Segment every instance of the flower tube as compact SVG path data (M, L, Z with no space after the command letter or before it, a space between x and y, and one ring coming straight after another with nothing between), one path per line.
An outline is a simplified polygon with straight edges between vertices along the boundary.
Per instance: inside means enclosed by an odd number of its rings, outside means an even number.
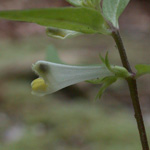
M109 71L105 65L89 66L76 66L60 64L44 61L37 61L33 66L33 70L39 77L39 78L34 80L31 84L32 88L32 94L42 96L53 93L68 86L84 81L89 80L106 77L107 76L112 76L113 74L113 73Z

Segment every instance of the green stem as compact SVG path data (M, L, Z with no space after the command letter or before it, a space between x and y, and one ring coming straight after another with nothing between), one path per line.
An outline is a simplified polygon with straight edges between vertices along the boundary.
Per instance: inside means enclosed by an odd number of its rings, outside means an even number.
M135 74L133 72L128 61L127 54L126 56L126 51L123 44L120 34L118 30L113 28L112 36L115 41L118 48L121 59L123 66L134 76L127 79L127 80L130 92L131 97L132 99L132 103L134 108L135 116L137 123L138 128L140 136L140 138L143 150L149 150L148 140L147 139L146 132L144 124L144 122L141 110L140 105L138 94L137 87L136 79L134 79Z

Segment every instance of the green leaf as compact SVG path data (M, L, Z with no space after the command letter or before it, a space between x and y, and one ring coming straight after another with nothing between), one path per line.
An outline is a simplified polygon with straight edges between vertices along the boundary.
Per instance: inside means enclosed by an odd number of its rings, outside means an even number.
M64 39L74 37L82 34L82 33L70 30L56 28L52 27L48 27L47 29L46 27L46 34L50 37L61 39Z
M71 30L75 31L89 34L96 33L110 34L110 31L108 31L106 23L102 15L97 11L93 9L87 8L75 8L68 7L64 8L55 8L41 9L21 10L1 11L0 12L0 18L9 19L7 20L23 21L35 23L45 26L50 27L52 27L64 29Z
M58 55L57 50L53 45L49 45L51 46L48 46L46 53L46 61L50 61L50 62L63 64L63 63L60 59Z
M103 0L103 6L102 6L104 17L113 24L114 27L119 28L118 21L119 17L122 13L126 7L130 0Z
M143 64L139 64L135 66L136 70L137 70L136 77L142 76L142 75L146 74L150 74L150 65Z

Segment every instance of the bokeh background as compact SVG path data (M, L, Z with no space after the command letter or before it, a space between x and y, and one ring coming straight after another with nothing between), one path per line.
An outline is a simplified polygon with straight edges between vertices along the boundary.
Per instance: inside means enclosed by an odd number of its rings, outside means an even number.
M106 51L109 51L110 60L112 64L122 65L114 42L111 37L99 35L83 35L75 38L64 40L53 39L46 36L44 27L31 23L26 23L0 20L0 150L89 150L141 150L139 137L131 101L126 82L120 80L107 89L101 100L95 102L94 99L100 87L86 83L80 83L64 89L54 94L43 97L38 97L31 95L31 89L30 84L36 77L30 66L38 60L45 60L47 49L54 47L58 52L61 59L68 64L96 64L101 63L99 59L99 54L105 55ZM132 67L136 64L144 63L149 64L150 60L150 5L149 0L131 0L126 10L120 18L120 28L123 39ZM57 7L70 6L65 0L0 0L0 10L39 8ZM148 74L138 80L139 95L148 136L150 143L150 80Z

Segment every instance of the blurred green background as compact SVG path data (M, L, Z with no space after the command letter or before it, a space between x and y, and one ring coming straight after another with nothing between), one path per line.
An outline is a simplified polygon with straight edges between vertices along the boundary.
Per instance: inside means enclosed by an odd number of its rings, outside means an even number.
M104 94L101 100L95 102L94 99L100 87L99 85L93 85L86 83L80 83L64 89L54 94L43 97L38 97L31 95L31 89L30 84L36 77L31 68L32 64L39 60L45 60L47 49L53 45L57 50L61 59L68 64L96 64L101 63L99 59L99 54L105 55L106 51L109 51L110 60L112 64L122 65L114 42L111 37L99 35L84 35L75 38L64 40L53 39L46 36L45 32L45 28L34 24L24 23L0 20L0 150L85 150L141 150L139 137L133 110L127 84L123 81L119 81L111 86ZM122 35L132 67L136 64L144 63L149 64L149 60L150 53L149 49L150 45L150 5L149 1L132 0L120 19L121 31ZM0 0L0 10L35 8L68 6L69 4L62 0ZM150 80L148 74L138 80L138 86L140 99L148 136L150 140L150 91Z

